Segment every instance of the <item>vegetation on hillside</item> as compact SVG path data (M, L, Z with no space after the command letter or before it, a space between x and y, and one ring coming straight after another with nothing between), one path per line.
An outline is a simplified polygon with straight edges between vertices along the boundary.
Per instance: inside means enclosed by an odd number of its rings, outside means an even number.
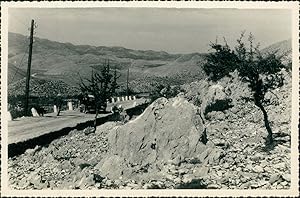
M269 52L268 54L262 55L259 49L259 45L254 46L254 36L250 33L248 37L247 44L244 40L244 31L238 40L235 48L233 50L226 42L223 44L215 43L211 43L211 47L215 52L207 55L207 62L204 66L205 71L209 76L209 80L216 81L228 75L232 72L236 70L241 80L247 83L252 95L248 97L263 112L265 127L268 133L266 140L266 146L273 146L273 135L271 127L269 123L267 112L264 107L266 93L270 90L283 86L283 77L280 72L286 66L282 64L280 57L276 56L276 52Z
M79 89L75 86L71 86L64 82L59 80L42 80L34 78L30 80L30 95L36 97L50 97L55 96L58 94L60 94L65 97L72 97L78 95L78 91ZM23 79L18 81L14 83L8 85L8 95L11 96L17 96L24 95L25 91L25 78Z
M55 98L59 93L63 98L64 100L71 99L78 99L79 93L79 87L71 86L62 81L58 80L44 80L33 78L30 81L30 89L29 108L33 107L37 108L38 107L43 107L47 113L52 112ZM14 83L8 85L8 98L9 110L13 118L19 117L23 116L23 112L25 97L24 98L25 92L25 78Z

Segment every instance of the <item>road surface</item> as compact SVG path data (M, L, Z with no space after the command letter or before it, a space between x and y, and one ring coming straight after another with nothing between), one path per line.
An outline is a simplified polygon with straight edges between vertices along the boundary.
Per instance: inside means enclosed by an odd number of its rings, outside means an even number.
M18 118L8 122L8 144L16 143L21 142L38 137L45 134L61 130L67 127L74 127L78 124L88 122L86 121L94 120L95 114L85 114L78 111L62 111L58 117L55 113L44 114L44 117L26 117ZM121 104L125 110L133 107L135 102L135 106L148 102L144 99L138 99L134 101L125 101L116 103L116 105ZM107 116L112 113L107 113L105 114L99 114L98 118ZM108 104L107 111L111 109L112 104Z

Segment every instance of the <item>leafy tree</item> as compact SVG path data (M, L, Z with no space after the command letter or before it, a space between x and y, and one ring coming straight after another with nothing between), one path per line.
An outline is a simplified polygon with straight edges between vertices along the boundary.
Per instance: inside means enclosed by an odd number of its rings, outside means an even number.
M207 61L204 65L204 69L205 73L209 75L210 80L215 81L216 81L227 75L229 75L229 73L234 71L238 62L238 58L235 53L234 50L231 50L227 43L225 39L224 38L225 44L225 45L218 44L217 42L215 43L210 43L210 47L215 51L214 53L210 53L206 55L206 59Z
M117 75L116 77L116 72L114 72L114 75L111 74L110 69L109 62L105 62L103 67L100 73L94 72L92 72L91 79L85 79L85 83L84 80L80 78L81 82L80 83L80 87L83 94L92 94L95 98L95 104L94 102L96 114L95 113L94 127L96 131L96 121L100 110L104 110L105 112L107 105L107 101L114 93L117 86L118 86L116 81L118 77Z
M280 59L276 54L276 52L271 52L263 56L259 50L259 43L254 47L254 36L250 33L247 40L249 45L247 46L244 40L244 31L237 41L237 46L232 50L227 44L223 45L215 43L211 44L212 49L216 51L215 52L207 56L207 62L205 66L205 72L209 75L211 80L217 80L227 75L232 71L237 70L239 75L243 81L247 83L252 93L251 99L258 108L262 111L264 119L264 124L268 134L266 141L266 146L272 146L274 142L272 130L269 121L267 112L264 107L265 101L265 94L269 91L283 85L283 78L280 72L282 68L285 68Z

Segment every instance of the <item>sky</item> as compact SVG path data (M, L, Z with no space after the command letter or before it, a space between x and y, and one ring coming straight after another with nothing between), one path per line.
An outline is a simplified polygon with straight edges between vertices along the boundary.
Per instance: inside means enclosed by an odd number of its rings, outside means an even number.
M145 50L165 51L171 53L190 53L197 52L204 53L208 51L210 41L223 41L224 36L228 44L232 46L236 44L236 40L242 31L251 32L263 48L276 42L291 38L291 11L282 9L222 9L154 8L9 8L9 31L25 35L29 35L29 28L31 19L34 19L38 25L35 36L38 37L60 42L67 42L75 44L99 46L119 46L132 49Z

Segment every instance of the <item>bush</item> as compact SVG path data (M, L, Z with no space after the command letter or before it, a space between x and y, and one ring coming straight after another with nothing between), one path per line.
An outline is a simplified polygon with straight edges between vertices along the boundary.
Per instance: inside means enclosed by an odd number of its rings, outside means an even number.
M155 88L150 94L150 98L152 102L157 99L161 97L169 98L176 97L179 93L185 91L178 85L173 86L167 85L158 84Z
M206 107L205 110L204 115L205 115L210 112L215 111L223 111L228 109L234 106L231 104L232 100L231 99L227 99L225 100L218 100Z
M168 85L166 86L160 91L160 95L161 95L166 98L171 98L176 96L181 92L183 91L179 85L173 86Z
M234 51L230 49L230 48L227 44L223 45L216 43L211 43L210 45L213 50L214 48L215 52L213 53L209 53L206 57L207 62L204 65L204 70L207 75L208 75L210 80L215 81L216 81L224 77L224 76L228 76L230 72L233 72L237 67L237 63L238 65L239 61Z

